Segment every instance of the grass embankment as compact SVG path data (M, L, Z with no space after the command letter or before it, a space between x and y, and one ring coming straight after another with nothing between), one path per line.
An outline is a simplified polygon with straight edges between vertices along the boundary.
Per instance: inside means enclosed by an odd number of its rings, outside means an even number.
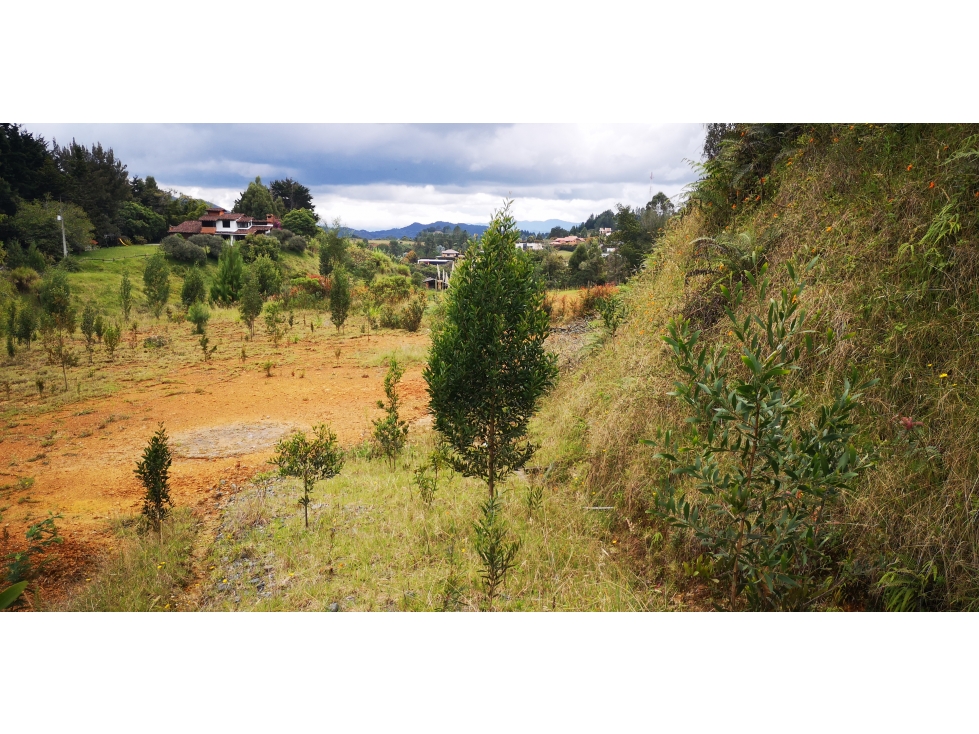
M76 256L82 271L68 274L73 296L77 296L81 302L93 301L112 318L121 317L119 290L123 274L128 272L133 288L134 313L149 315L143 285L143 272L147 258L160 249L157 245L103 248L81 253ZM309 251L304 255L282 251L278 262L282 267L284 279L300 273L318 273L318 259ZM171 269L171 304L179 304L184 277L192 265L168 261ZM211 283L217 270L217 261L209 257L202 267L207 283Z
M566 478L618 507L614 529L623 538L635 565L651 579L672 579L681 585L701 547L650 521L645 513L661 475L651 449L638 443L662 428L683 429L686 414L668 394L678 376L662 338L669 319L689 316L709 348L733 343L709 275L690 275L705 264L691 244L698 236L741 233L762 244L776 285L785 284L785 261L821 257L802 296L813 329L840 334L826 354L807 361L790 385L808 393L808 410L827 401L853 366L881 381L867 394L860 442L878 453L878 465L832 511L840 536L842 586L828 606L884 608L887 602L880 583L885 573L910 594L912 609L975 609L979 603L979 538L976 534L979 472L979 383L975 370L979 360L979 257L976 250L979 227L979 154L975 126L822 126L787 144L765 181L768 193L764 200L741 202L723 217L691 213L673 222L644 271L623 292L631 313L615 340L594 351L575 372L565 375L534 426L543 445L540 460L556 462L555 478ZM901 426L899 415L914 420L913 431Z
M160 609L239 610L399 610L406 611L475 610L488 608L479 577L479 562L472 545L472 522L485 495L485 485L455 475L442 480L432 506L424 504L412 484L413 470L430 449L431 432L421 429L393 469L387 460L367 458L364 448L349 450L342 474L315 487L308 531L296 503L300 486L273 474L260 475L238 492L220 500L220 522L209 554L199 567L199 586L182 596L180 589L190 583L194 524L185 511L166 527L162 549L155 534L135 535L131 525L117 524L123 543L94 581L67 605L71 609L132 610ZM528 481L515 476L504 489L507 519L522 542L517 561L493 610L613 611L663 609L672 595L671 587L653 588L619 564L618 541L606 531L607 511L586 510L592 499L580 490L545 491L540 508L532 511L527 506Z
M118 542L114 550L105 560L98 573L91 582L84 585L65 603L65 611L156 611L177 610L184 590L192 575L191 552L199 531L199 523L187 508L178 508L165 524L161 535L148 531L138 518L117 519L113 523Z

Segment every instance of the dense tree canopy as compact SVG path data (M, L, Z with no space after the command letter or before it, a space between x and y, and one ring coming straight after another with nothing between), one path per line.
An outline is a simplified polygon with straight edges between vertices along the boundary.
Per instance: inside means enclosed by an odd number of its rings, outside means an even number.
M17 209L16 199L30 200L41 199L47 196L55 197L62 192L63 178L56 166L43 137L37 137L16 125L0 122L0 214L13 215Z
M317 220L314 214L310 210L303 208L288 211L283 217L282 221L283 227L293 232L308 237L313 237L318 233Z
M301 209L306 209L316 218L311 193L307 187L290 178L272 181L269 186L269 190L274 200L281 200L285 212Z
M73 140L70 144L63 147L54 142L52 154L58 168L65 175L64 192L66 197L84 210L94 226L96 238L101 243L106 236L115 236L119 235L118 218L122 205L133 197L126 166L116 158L112 149L104 149L100 143L95 143L90 149Z
M121 209L118 222L121 234L131 238L141 238L147 242L157 242L167 233L167 221L165 217L148 207L133 201L125 203Z
M58 219L59 214L63 215L65 238L69 252L79 252L90 245L93 237L93 227L86 214L81 208L69 203L60 204L54 201L21 202L10 223L18 239L26 246L34 244L39 251L52 258L59 259L63 256L62 233L62 226Z
M233 211L258 218L264 218L271 214L282 214L281 210L277 207L268 188L263 185L260 177L256 177L254 181L250 183L239 199L235 201Z

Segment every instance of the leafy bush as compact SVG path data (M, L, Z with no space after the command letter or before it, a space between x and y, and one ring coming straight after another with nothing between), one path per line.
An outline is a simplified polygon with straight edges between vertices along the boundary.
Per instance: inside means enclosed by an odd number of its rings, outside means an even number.
M70 254L66 257L64 257L59 261L58 266L68 272L76 273L81 272L82 268L81 261L75 256Z
M161 252L157 252L146 260L143 277L144 283L144 290L148 303L156 318L159 318L170 296L170 268Z
M211 315L207 305L200 301L194 301L190 306L187 312L187 319L195 325L194 333L202 335L205 334L206 327Z
M39 273L32 268L24 266L13 269L10 274L11 281L17 290L24 293L31 291L36 286L40 279Z
M194 303L204 301L207 296L207 290L204 275L202 270L195 266L190 269L185 277L181 292L181 301L185 306L189 306Z
M804 609L833 588L838 569L831 552L837 539L826 515L834 502L873 463L853 445L858 430L851 415L860 405L861 391L873 384L852 373L832 403L819 408L815 421L803 428L792 425L805 408L805 396L784 384L798 368L803 339L808 352L814 352L813 332L803 330L806 315L797 302L804 287L789 264L793 286L767 302L767 317L739 320L735 315L746 295L741 282L722 290L729 303L727 311L746 374L729 368L727 347L718 348L712 356L698 346L700 332L690 332L688 322L671 320L666 341L673 351L675 364L684 378L670 394L691 410L691 440L683 448L670 430L659 437L660 452L655 455L671 468L651 512L676 527L691 531L712 559L712 567L724 589L729 608L734 609L743 593L751 609ZM770 283L763 266L760 278L745 274L763 308ZM693 500L677 486L687 476L699 494Z
M280 256L281 250L279 243L274 237L267 236L258 234L260 235L249 235L236 247L241 250L241 255L245 263L251 263L260 257L265 256L272 260L278 260Z
M188 241L204 250L210 258L218 259L226 244L225 240L221 237L217 235L197 234L190 237Z
M484 582L488 601L492 603L499 587L503 582L507 573L515 564L515 558L520 546L519 538L511 542L508 524L502 514L502 502L499 496L492 496L481 505L481 518L473 524L474 534L474 547L483 567L480 574Z
M160 247L165 255L175 260L199 264L203 265L206 262L207 254L204 249L186 240L180 234L173 234L163 238Z
M614 338L618 328L625 319L627 314L625 305L621 298L618 294L612 294L596 301L596 307L610 336Z
M351 303L349 277L343 267L338 267L333 271L331 280L330 301L331 320L338 332L342 329L348 315Z
M49 513L48 517L40 522L32 524L25 533L27 546L25 550L12 553L7 555L7 564L5 577L7 582L15 584L36 575L43 566L46 561L39 563L34 560L36 556L43 555L50 546L63 542L63 538L58 533L55 520L61 519L62 515L53 515Z
M274 237L282 246L285 242L296 234L287 228L282 228L280 229L273 229L269 231L268 236Z
M337 444L337 437L324 423L312 428L312 439L308 439L304 432L298 432L289 437L278 442L275 447L276 455L268 462L279 467L279 473L284 476L296 477L302 481L303 493L298 502L304 508L304 525L308 528L308 509L311 502L311 492L316 481L329 479L339 474L344 464L343 451Z
M135 473L145 488L142 513L146 517L153 529L162 533L162 523L173 504L169 494L169 471L172 461L172 456L169 446L169 439L162 422L157 431L151 438L143 453L142 459L138 462Z
M286 250L302 254L305 253L308 246L305 238L298 235L296 235L282 242L282 248Z
M264 301L261 293L256 275L250 268L245 277L239 300L239 312L242 319L248 327L250 335L254 336L254 322L261 313Z
M277 295L281 291L282 277L278 264L266 255L262 255L255 259L248 270L255 275L259 289L262 295L267 298L273 295Z
M280 340L285 333L285 322L281 312L281 307L279 303L273 301L265 304L264 309L264 316L266 331L273 343L273 346L277 348Z
M283 227L303 236L312 237L316 235L318 231L316 216L307 209L295 209L288 212L283 216L282 221Z
M384 391L388 401L387 405L382 401L378 401L377 406L386 412L386 417L372 421L374 428L372 436L376 444L378 453L389 458L393 469L397 457L407 441L408 426L407 422L401 419L399 414L400 398L398 386L404 372L404 367L398 363L396 359L392 357L389 368L384 380Z
M238 300L244 279L244 265L240 248L232 246L226 248L222 251L218 260L218 268L211 286L211 299L216 302L230 304Z

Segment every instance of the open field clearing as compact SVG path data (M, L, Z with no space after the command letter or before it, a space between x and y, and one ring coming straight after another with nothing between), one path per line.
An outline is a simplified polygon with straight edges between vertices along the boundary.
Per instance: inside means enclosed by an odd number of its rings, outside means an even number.
M148 438L162 421L173 439L172 495L176 506L197 506L210 488L225 480L238 484L254 471L263 470L274 441L293 429L305 429L316 422L329 422L344 446L363 441L381 396L385 354L396 352L400 358L424 350L425 335L384 331L368 339L357 332L356 322L340 335L327 323L311 332L298 315L290 332L277 349L262 335L248 341L234 311L216 310L207 333L219 349L206 364L189 324L146 323L139 332L135 350L123 343L111 362L97 349L91 367L83 351L80 367L69 370L67 391L61 372L45 364L40 348L20 353L16 365L5 369L5 379L11 383L11 397L3 403L3 439L0 445L0 505L8 544L12 546L30 524L52 512L64 516L57 523L67 541L63 549L81 545L70 566L83 565L111 540L110 519L139 511L142 490L132 470ZM425 397L419 362L410 360L403 384L404 416L411 421L423 416ZM69 567L43 577L44 584L74 580L76 569ZM36 379L44 379L44 395L38 395ZM159 337L167 346L143 346Z

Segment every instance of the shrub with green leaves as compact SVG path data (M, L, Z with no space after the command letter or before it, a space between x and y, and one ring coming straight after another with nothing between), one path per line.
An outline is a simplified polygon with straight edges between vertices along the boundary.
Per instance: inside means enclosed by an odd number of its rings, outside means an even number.
M209 308L203 302L195 301L190 306L187 313L187 318L195 327L193 333L201 335L205 334L207 324L211 316Z
M404 367L398 363L392 356L389 368L384 380L384 391L388 401L387 405L382 401L378 401L377 406L385 411L386 417L372 421L374 428L372 435L379 454L388 458L393 468L398 455L404 447L407 440L408 426L407 422L401 419L399 413L400 399L398 387L404 372Z
M240 248L233 245L222 250L218 259L218 267L211 286L211 299L216 302L226 304L231 304L237 301L244 281L244 263Z
M627 314L626 308L621 296L613 293L596 301L596 307L602 319L604 325L610 336L614 338L618 328L626 318Z
M249 273L254 274L261 294L266 298L277 294L281 291L282 285L282 278L281 271L277 263L266 255L262 255L255 259L248 269Z
M114 353L121 339L121 327L117 324L108 324L105 328L103 334L103 343L110 361L114 360Z
M345 269L341 266L334 269L331 276L330 304L331 320L339 333L342 329L348 315L351 303L351 298L349 277Z
M260 257L265 256L272 260L278 260L280 256L281 250L279 243L275 238L260 234L254 235L247 235L244 240L237 246L240 249L242 257L245 263L252 263Z
M465 476L478 477L486 481L490 498L495 497L496 485L510 473L526 464L536 448L526 440L527 426L542 396L554 383L557 374L556 357L545 350L543 344L549 333L549 318L543 307L545 287L535 274L533 262L515 246L520 236L508 204L496 214L480 241L470 247L466 257L453 273L452 286L446 293L444 320L433 325L432 345L424 372L436 429L454 449L454 468Z
M17 311L15 319L13 320L12 329L9 333L17 339L18 343L26 345L28 350L36 335L39 325L39 321L37 313L33 305L26 303ZM15 306L11 304L11 310Z
M6 558L7 562L5 576L7 582L14 584L30 578L38 573L43 566L46 560L39 563L34 559L38 556L45 554L50 546L61 543L63 539L58 533L55 521L63 517L49 513L47 518L39 522L31 524L25 534L27 546L24 550L8 554Z
M475 550L482 564L480 574L483 580L488 601L491 605L499 587L504 581L507 573L515 564L515 559L520 546L520 539L511 540L508 524L503 516L502 499L498 496L494 496L482 503L480 519L473 524Z
M854 413L860 405L861 391L874 384L853 373L830 404L818 407L808 425L801 425L800 416L807 412L806 396L787 382L800 367L803 350L817 352L813 332L804 330L806 314L798 302L804 286L789 263L792 285L766 302L770 282L764 265L758 277L745 273L763 316L735 316L748 296L742 282L722 289L737 351L721 345L711 353L700 344L700 331L691 332L687 320L671 320L666 338L682 378L670 394L690 410L690 433L684 441L669 431L646 443L660 447L656 457L670 468L651 512L675 527L690 531L708 554L729 608L737 609L743 594L750 609L804 609L827 595L839 578L832 550L838 539L828 515L833 504L873 462L870 454L857 449ZM741 364L732 368L732 350Z
M157 252L146 261L143 277L147 302L155 317L159 319L170 297L170 267L162 252Z
M272 341L274 347L278 347L279 342L285 333L285 320L281 312L281 305L277 302L267 302L264 307L264 317L266 332Z
M124 320L129 322L131 310L133 304L132 291L132 284L130 279L128 273L124 273L121 280L119 296Z
M180 234L171 234L161 240L160 248L164 254L168 257L178 261L199 264L204 264L208 255L204 249L185 239Z
M254 336L254 322L261 313L264 302L255 273L250 268L247 273L241 290L238 308L242 321L248 326L250 336Z
M207 297L207 291L204 274L202 270L196 266L189 269L185 277L181 292L181 300L184 305L189 307L192 304L205 301Z
M90 364L92 363L96 332L96 319L97 313L94 304L88 302L83 309L81 319L81 330L85 340Z
M299 478L302 482L303 492L298 502L304 508L304 524L308 528L308 509L311 502L311 492L316 481L329 479L339 474L344 464L343 451L337 444L337 436L324 424L313 426L311 439L304 432L297 432L289 437L278 442L275 447L276 455L268 462L277 466L281 475Z
M145 488L142 513L147 519L153 529L162 533L162 523L173 504L169 494L169 471L172 461L172 456L169 445L169 439L162 422L157 431L151 438L134 472Z

